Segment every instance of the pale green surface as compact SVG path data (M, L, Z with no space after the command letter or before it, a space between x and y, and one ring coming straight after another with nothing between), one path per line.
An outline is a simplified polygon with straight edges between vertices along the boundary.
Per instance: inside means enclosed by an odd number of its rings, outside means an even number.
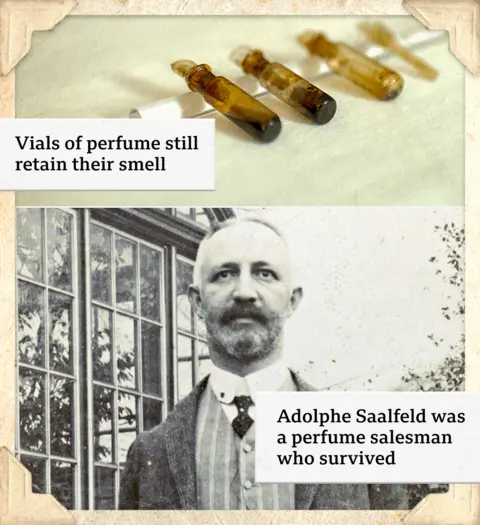
M464 205L464 68L449 51L447 35L444 39L417 52L441 71L435 84L419 79L406 64L395 58L387 61L406 77L406 89L398 100L387 103L377 101L341 78L323 79L318 85L337 99L339 110L334 120L325 127L316 127L303 120L285 105L270 97L261 99L276 110L283 120L283 133L277 141L268 145L255 144L221 116L217 117L216 150L216 192L18 192L18 205L91 205L135 206L192 205L201 206L254 205ZM343 40L352 44L361 42L356 26L358 17L67 17L52 32L34 33L32 51L16 69L17 117L125 117L130 109L157 99L183 93L187 90L184 81L169 71L171 60L186 58L211 64L215 72L234 79L239 77L239 68L228 59L232 49L245 44L261 47L269 58L301 64L307 55L294 38L305 29L322 29L334 40ZM424 29L411 17L387 17L387 25L405 35Z

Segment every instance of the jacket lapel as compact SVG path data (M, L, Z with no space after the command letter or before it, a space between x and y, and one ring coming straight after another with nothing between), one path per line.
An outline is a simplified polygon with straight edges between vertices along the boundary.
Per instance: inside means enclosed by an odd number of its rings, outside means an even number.
M309 510L311 507L316 494L320 487L318 484L295 484L295 506L296 510ZM290 370L294 382L298 391L316 391L313 387L302 379L296 372Z
M195 387L191 393L178 403L165 422L165 444L170 470L176 486L182 508L186 510L195 510L197 506L196 475L196 459L195 455L196 445L196 416L199 397L207 385L208 377L206 377Z
M207 385L208 375L195 387L191 393L178 403L165 422L165 444L171 473L177 489L182 509L187 510L197 510L196 471L196 419L198 402L201 394ZM306 510L310 509L319 486L314 484L295 484L295 509L300 510ZM316 391L313 387L301 379L297 373L291 371L292 378L299 391Z

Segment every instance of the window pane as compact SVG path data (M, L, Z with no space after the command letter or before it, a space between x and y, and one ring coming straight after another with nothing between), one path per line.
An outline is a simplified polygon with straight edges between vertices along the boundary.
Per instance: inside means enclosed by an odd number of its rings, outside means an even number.
M192 359L193 357L194 344L194 340L190 338L183 335L178 334L177 338L178 354L178 358L185 358Z
M178 327L189 332L193 331L192 319L193 319L191 306L188 297L188 287L193 281L193 266L189 264L177 259L176 266L176 277L177 299L177 321Z
M157 321L160 321L160 253L141 245L140 250L140 282L141 304L141 316Z
M136 274L137 262L136 245L132 242L118 236L116 236L115 249L115 262L116 284L116 301L117 307L129 312L136 312L136 281L137 283Z
M136 385L136 322L131 318L121 315L116 315L115 325L116 337L117 361L117 374L119 386L135 389Z
M125 463L128 450L131 444L134 440L138 432L137 415L137 401L135 396L121 392L118 392L118 427L119 431L118 442L118 450L119 456L118 460L121 465Z
M93 377L98 380L111 383L113 378L112 367L112 313L100 307L93 307L92 312L92 342L93 364Z
M47 244L48 266L48 284L64 290L71 291L73 279L72 272L72 226L73 218L71 214L58 209L47 209Z
M75 470L75 466L69 463L64 462L52 461L51 468L51 494L68 510L72 510L75 505L75 478L74 474Z
M92 299L111 305L112 267L111 239L112 235L111 232L92 224L91 229L91 273Z
M143 322L141 335L142 343L143 393L161 395L162 391L161 372L161 331L160 327L149 323Z
M197 348L199 357L205 357L209 356L209 351L208 346L206 343L199 341L197 343Z
M28 370L21 368L19 376L19 402L20 408L19 412L20 426L20 445L22 449L38 452L46 452L46 446L45 435L46 429L45 406L45 374Z
M32 493L46 493L46 461L41 459L34 458L23 455L22 454L21 459L22 464L30 471L32 480Z
M148 398L143 398L143 427L144 431L149 430L162 422L162 413L163 403L160 401Z
M213 364L212 363L210 359L200 359L199 362L198 382L199 382L206 376L211 373Z
M177 207L176 209L175 207L176 215L183 218L188 218L192 220L194 220L195 214L195 208L183 207Z
M210 227L210 221L203 208L196 208L196 221L207 227Z
M74 411L73 407L74 403L73 390L74 382L60 377L51 376L50 389L50 430L51 454L57 456L70 457L74 457Z
M36 281L44 282L43 275L43 237L42 233L43 227L42 214L42 210L38 208L33 208L25 209L19 208L17 211L17 222L16 226L17 236L17 272L18 274Z
M183 361L178 363L178 384L179 400L183 399L192 389L193 385L192 366L192 361Z
M44 341L44 292L42 288L19 280L18 285L18 326L17 335L19 356L19 360L30 365L44 366L45 362Z
M58 293L49 293L49 325L50 335L49 339L50 345L50 368L65 373L73 373L73 336L72 313L72 298Z
M113 462L113 436L112 432L113 426L113 390L97 386L94 386L94 405L93 409L94 429L94 452L95 460L107 463Z
M115 510L115 470L107 468L95 467L95 510Z

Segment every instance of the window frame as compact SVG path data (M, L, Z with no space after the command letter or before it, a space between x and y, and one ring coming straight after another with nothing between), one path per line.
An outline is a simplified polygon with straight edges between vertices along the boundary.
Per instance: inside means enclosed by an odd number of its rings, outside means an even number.
M65 294L73 297L72 320L74 327L72 337L73 356L74 398L73 408L74 416L73 433L75 456L71 461L75 466L75 504L72 510L95 510L95 474L93 421L90 416L93 412L93 386L91 329L92 325L92 307L90 254L91 224L107 227L123 237L148 246L163 253L161 301L161 339L165 357L162 361L161 379L163 383L161 397L163 404L162 421L177 403L178 372L177 361L177 338L176 265L177 257L190 263L195 260L198 246L208 229L205 225L183 215L172 212L172 207L167 210L153 208L18 207L27 209L36 208L42 210L43 223L42 232L42 255L44 284L23 277L16 272L16 288L20 281L41 285L47 298L45 302L45 332L44 351L48 352L49 322L48 291L65 292L48 284L47 209L59 209L72 215L72 292ZM18 295L17 291L16 310L16 332L15 385L16 389L15 446L17 456L21 456L23 451L28 457L46 459L46 494L51 490L51 460L58 457L45 454L28 453L20 448L20 428L19 375L21 365L18 353ZM232 208L202 208L211 224L232 218L236 215ZM118 509L118 496L121 467L115 461L110 467L116 471L115 500ZM48 393L45 389L46 402L45 406L46 428L50 426L50 419ZM197 363L192 361L194 376L198 377ZM141 310L132 315L141 322ZM137 412L139 422L143 407L138 407ZM56 371L46 370L47 360L44 367L48 376ZM116 384L110 386L113 391L119 391ZM117 311L112 297L112 312ZM114 440L118 439L116 424ZM138 390L140 396L143 400L143 391ZM142 334L137 334L137 341Z
M175 374L175 381L177 382L175 394L175 403L179 402L179 391L178 384L179 380L178 367L178 362L186 362L190 361L192 366L192 381L193 385L197 384L199 380L199 361L201 360L198 349L198 344L207 344L207 340L198 334L198 321L192 311L192 319L193 323L192 330L188 331L184 328L179 327L177 321L175 324L176 329L175 344L176 345L175 360L177 368L177 372ZM180 358L178 350L178 338L180 335L186 338L193 342L193 351L190 359ZM176 261L186 264L191 265L193 269L195 261L177 253ZM176 278L174 281L175 293L175 297L177 297Z
M89 450L89 466L91 466L89 478L89 492L92 496L88 504L94 509L95 495L95 468L111 469L114 473L115 485L115 494L117 499L120 487L120 474L123 469L119 459L119 438L120 434L118 417L119 413L119 404L118 393L122 392L135 397L136 401L136 415L138 427L137 433L144 431L143 399L153 399L162 403L162 421L166 418L168 402L167 385L168 381L166 331L169 323L165 295L168 279L165 269L166 247L159 245L155 245L141 238L92 218L90 213L86 210L87 238L91 240L91 227L96 226L102 228L111 233L112 275L110 276L112 285L112 296L110 305L91 299L91 279L89 274L87 281L90 285L88 289L89 301L86 305L90 319L85 323L85 334L92 334L92 311L95 306L110 312L112 319L112 332L116 333L117 315L133 319L136 327L135 334L136 362L136 387L128 387L118 384L115 346L116 336L112 337L112 382L108 383L94 378L92 371L92 361L93 353L91 336L87 336L87 356L89 361L86 372L88 386L87 390L90 394L90 405L87 419L90 426L89 435L94 439L93 416L93 405L94 400L93 391L95 387L102 387L111 391L114 395L112 425L112 462L103 464L95 459L95 447L93 443ZM128 312L117 307L114 265L115 251L115 240L119 237L135 243L136 299L139 299L140 284L139 280L140 270L140 244L152 249L161 255L161 271L159 287L160 311L160 320L154 321L142 316L140 303L137 303L135 312ZM160 328L160 372L161 390L158 395L145 393L143 382L143 347L141 343L142 332L141 328L144 322ZM90 261L91 249L90 243L85 243L84 247L88 270L91 271ZM118 499L115 506L118 507Z
M75 487L73 492L74 504L75 509L82 505L82 478L84 458L82 451L82 439L75 422L77 418L82 420L81 398L82 394L81 355L81 335L79 315L82 299L82 290L79 286L78 278L80 271L78 253L78 215L73 208L59 207L19 207L15 209L41 209L41 238L42 281L20 275L17 271L17 254L18 244L17 233L15 237L15 287L16 291L15 310L15 392L16 396L15 403L16 408L15 419L15 451L17 457L27 456L32 459L45 460L45 485L46 493L51 493L51 461L65 462L74 466ZM21 448L20 437L20 403L19 392L21 368L38 372L45 375L44 398L46 451L41 453L29 451ZM26 283L42 288L44 312L44 339L43 343L44 359L43 365L39 366L22 363L19 357L18 330L19 296L18 291L20 282ZM59 209L68 214L72 217L71 228L71 247L72 291L63 290L49 284L48 275L48 213L49 209ZM50 399L51 375L73 381L73 401L72 405L74 422L72 432L74 454L72 458L62 458L51 453L50 436ZM63 372L53 370L50 366L50 307L49 292L65 295L72 298L72 372L68 374Z

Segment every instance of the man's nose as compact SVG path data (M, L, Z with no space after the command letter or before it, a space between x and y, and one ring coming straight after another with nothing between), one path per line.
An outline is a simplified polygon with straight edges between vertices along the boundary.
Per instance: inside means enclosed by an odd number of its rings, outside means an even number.
M236 285L233 291L233 298L238 301L255 301L258 296L255 285L254 281L250 275L240 275L236 281Z

